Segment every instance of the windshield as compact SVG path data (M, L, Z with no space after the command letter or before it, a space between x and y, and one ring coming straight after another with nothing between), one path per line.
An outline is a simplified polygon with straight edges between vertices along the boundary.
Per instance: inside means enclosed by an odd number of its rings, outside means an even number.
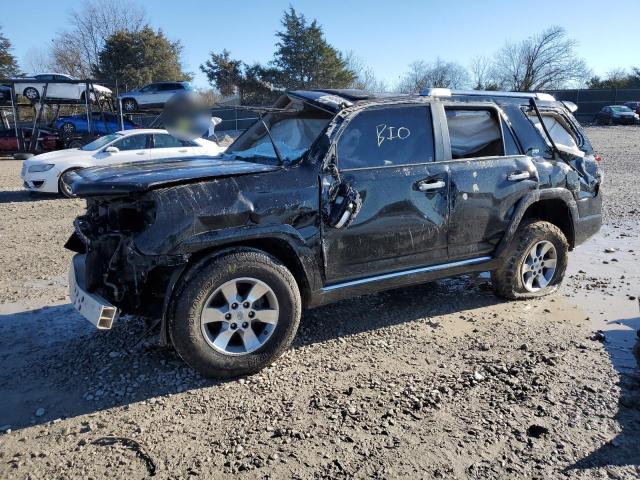
M266 114L263 118L280 153L283 163L288 165L300 159L304 155L332 118L332 115L306 105L301 110L286 112L281 112ZM223 157L233 159L238 158L259 163L279 164L279 160L267 131L259 119L229 147Z
M624 106L611 106L613 107L609 107L615 112L631 112L631 111L628 107Z
M81 146L81 150L86 151L94 151L99 149L116 139L122 136L121 134L111 134L99 138L82 147Z

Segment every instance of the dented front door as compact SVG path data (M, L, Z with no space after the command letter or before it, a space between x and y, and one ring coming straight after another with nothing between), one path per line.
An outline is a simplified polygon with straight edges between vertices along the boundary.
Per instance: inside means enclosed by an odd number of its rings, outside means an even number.
M340 228L323 224L323 241L326 282L330 284L444 262L447 258L447 240L449 173L445 165L435 162L432 119L429 106L401 106L367 109L351 119L341 134L337 144L337 162L340 172L339 177L328 175L322 178L325 200L328 189L335 187L336 178L358 192L360 205L351 222Z

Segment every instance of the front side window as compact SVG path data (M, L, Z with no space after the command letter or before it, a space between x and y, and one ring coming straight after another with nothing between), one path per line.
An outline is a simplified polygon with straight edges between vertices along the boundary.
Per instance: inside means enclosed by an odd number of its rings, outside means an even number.
M122 136L121 134L109 134L111 135L106 135L99 138L81 147L81 150L86 151L94 151L99 149L116 139Z
M504 155L504 148L501 130L495 111L487 109L467 109L445 108L451 148L451 155L453 159L473 158Z
M272 145L275 143L284 164L291 164L301 159L325 128L333 116L307 104L293 102L285 110L267 114L262 118L268 128L268 132L260 119L256 122L239 137L226 151L222 158L231 159L240 159L259 163L276 164L280 161Z
M143 134L133 135L125 137L118 141L112 145L120 150L125 151L143 149L148 148L146 147L147 141L147 135Z
M340 169L372 168L425 163L434 161L434 144L430 106L401 106L399 107L375 108L360 112L350 122L340 136L337 146L338 162Z

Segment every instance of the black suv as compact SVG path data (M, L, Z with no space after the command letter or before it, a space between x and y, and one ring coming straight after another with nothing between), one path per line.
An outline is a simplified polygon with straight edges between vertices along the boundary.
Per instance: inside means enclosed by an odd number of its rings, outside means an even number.
M77 252L69 280L74 306L99 328L109 328L119 312L161 319L161 336L192 367L210 378L253 373L279 357L295 336L302 310L345 298L471 272L490 271L497 295L512 299L539 297L555 291L564 277L569 251L601 228L600 173L592 147L571 112L573 106L544 95L491 92L455 92L437 89L413 96L374 96L355 90L292 91L286 94L218 158L171 159L80 170L67 179L74 193L87 199L87 214L78 217L67 247Z

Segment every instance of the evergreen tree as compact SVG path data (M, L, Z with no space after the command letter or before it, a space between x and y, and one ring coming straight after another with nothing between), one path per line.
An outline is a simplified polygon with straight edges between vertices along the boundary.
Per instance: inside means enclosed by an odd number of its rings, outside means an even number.
M18 77L21 73L15 56L11 53L12 45L9 39L0 31L0 78Z
M242 104L258 105L271 104L279 95L265 79L269 75L267 70L258 63L250 66L239 60L233 59L229 51L225 49L221 54L211 53L208 61L200 66L201 71L205 73L210 83L224 96L230 96L237 93L240 97Z
M298 14L294 8L290 7L288 11L284 12L282 23L284 30L276 33L279 39L272 64L274 68L274 80L278 86L287 89L340 88L345 88L352 84L355 79L355 74L347 66L346 62L341 53L329 44L324 37L322 28L315 19L309 24L303 14Z
M162 31L155 32L151 27L146 26L139 31L128 32L122 31L114 34L107 39L104 48L100 51L98 64L94 68L94 75L98 78L114 85L116 81L124 88L131 89L156 81L175 81L190 80L193 76L183 71L180 59L182 47L179 41L173 42L166 38Z

